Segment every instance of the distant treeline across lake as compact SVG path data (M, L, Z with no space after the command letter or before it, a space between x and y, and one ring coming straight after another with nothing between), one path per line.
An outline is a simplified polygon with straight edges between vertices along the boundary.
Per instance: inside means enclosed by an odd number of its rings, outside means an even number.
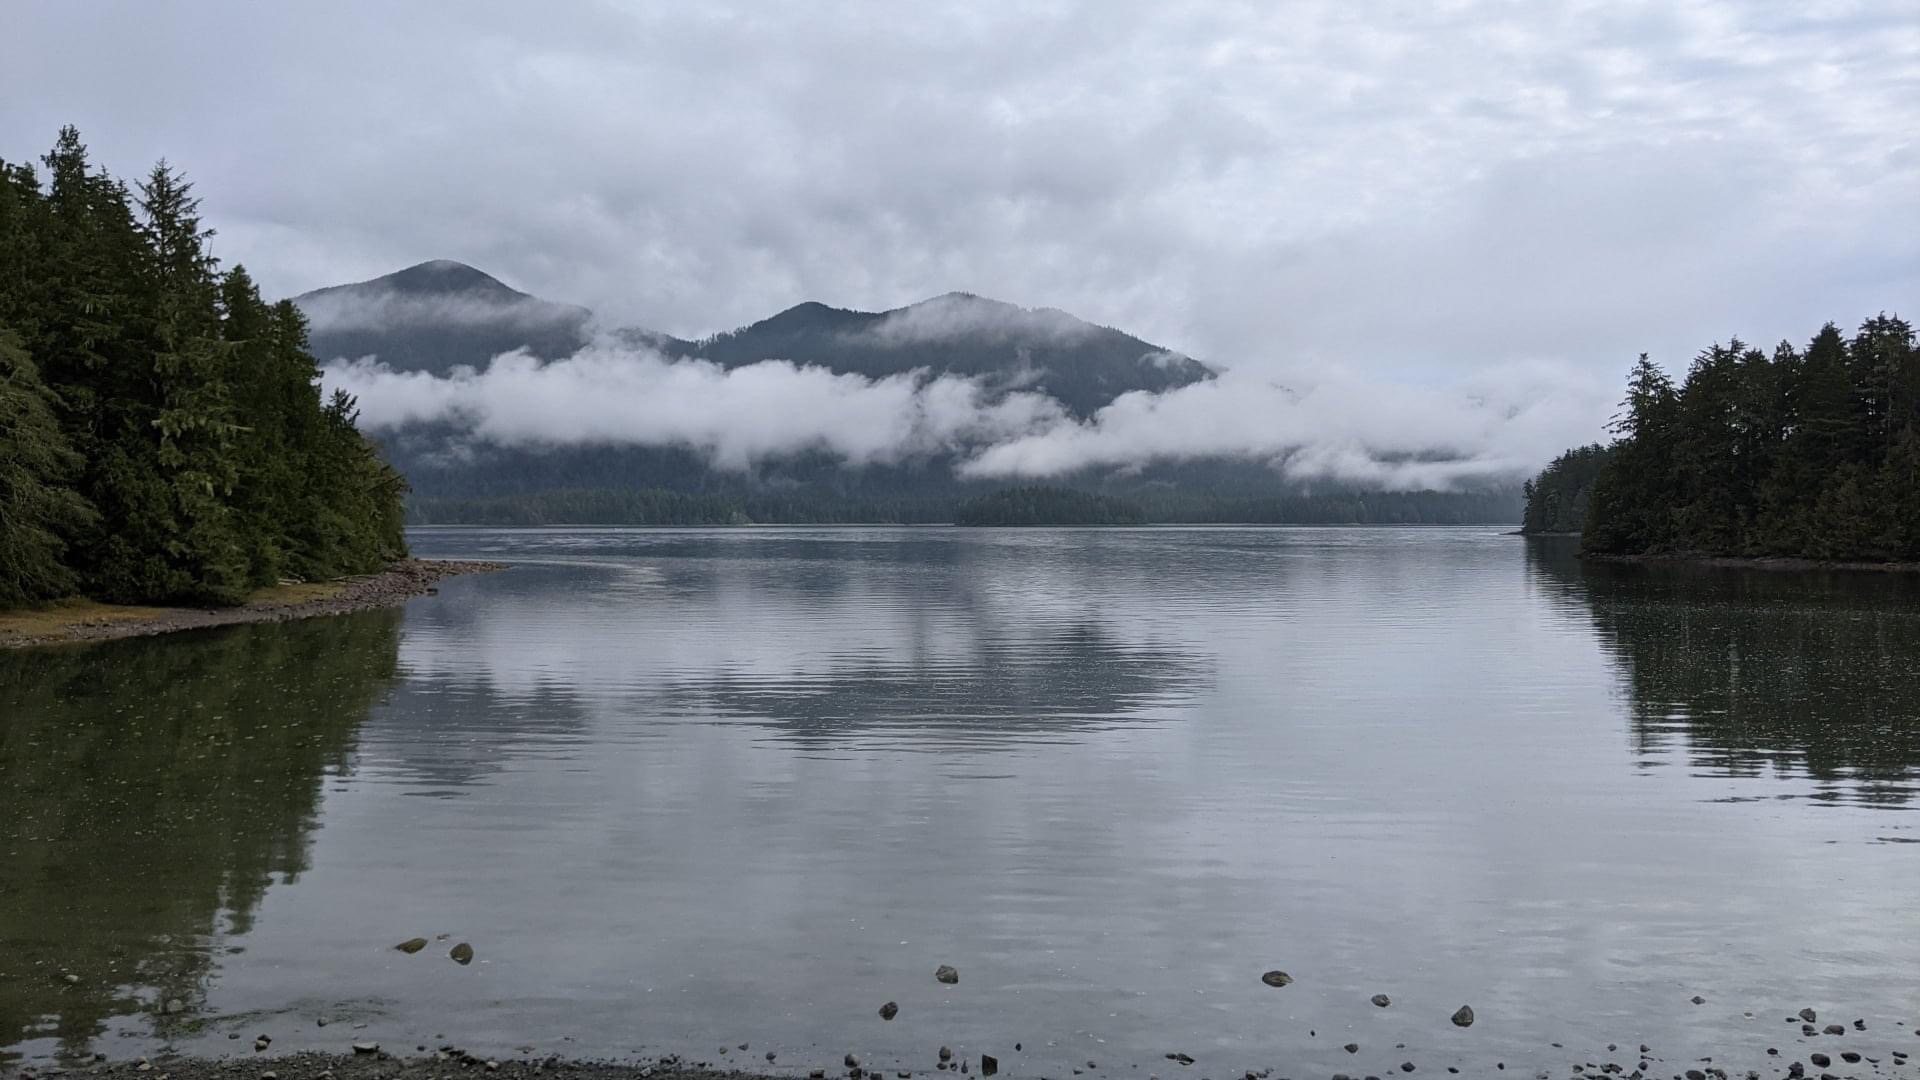
M881 524L1056 525L1202 524L1431 525L1514 524L1520 520L1521 496L1516 488L1477 492L1353 492L1319 495L1219 495L1171 490L1121 494L1094 493L1060 486L1024 486L964 494L871 497L785 492L688 493L657 489L627 491L599 489L558 490L494 497L417 497L409 503L409 523L505 526L580 525Z

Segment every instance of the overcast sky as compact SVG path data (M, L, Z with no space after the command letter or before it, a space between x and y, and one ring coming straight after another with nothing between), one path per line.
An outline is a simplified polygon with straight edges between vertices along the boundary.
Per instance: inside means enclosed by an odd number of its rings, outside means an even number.
M1364 378L1450 384L1510 365L1562 364L1614 386L1641 348L1680 368L1698 347L1736 331L1765 343L1884 310L1920 313L1920 0L1871 3L1232 2L942 3L112 3L10 0L0 41L0 157L39 155L62 123L77 123L103 163L130 175L164 154L197 179L222 258L245 262L271 293L288 294L441 256L467 261L539 296L587 304L611 319L691 336L743 323L805 299L874 310L956 289L1068 310L1228 367L1336 366Z

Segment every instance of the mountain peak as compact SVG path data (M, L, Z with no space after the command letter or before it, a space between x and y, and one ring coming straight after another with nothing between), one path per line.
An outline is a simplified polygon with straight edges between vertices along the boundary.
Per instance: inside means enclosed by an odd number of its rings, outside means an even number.
M385 286L393 292L404 294L441 293L482 293L505 297L523 297L527 295L511 288L492 276L470 265L453 260L435 259L414 265L363 284Z

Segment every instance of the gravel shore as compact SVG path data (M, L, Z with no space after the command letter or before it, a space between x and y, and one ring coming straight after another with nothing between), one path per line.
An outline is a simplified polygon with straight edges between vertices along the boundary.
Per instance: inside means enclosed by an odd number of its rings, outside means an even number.
M382 572L328 582L285 585L263 590L251 601L231 608L126 608L83 601L36 611L0 614L0 648L100 641L246 623L274 622L345 613L400 604L409 599L434 592L439 581L455 575L503 570L507 564L492 562L405 559Z

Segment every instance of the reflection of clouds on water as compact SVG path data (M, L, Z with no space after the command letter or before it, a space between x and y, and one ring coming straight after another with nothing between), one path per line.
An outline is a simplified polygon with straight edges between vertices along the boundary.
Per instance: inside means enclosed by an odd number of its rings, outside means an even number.
M1804 776L1817 782L1811 800L1905 807L1920 790L1920 584L1899 576L1585 564L1564 544L1536 543L1529 548L1529 571L1557 604L1576 605L1593 623L1627 690L1635 748L1649 767L1668 755L1682 754L1693 769L1726 777Z
M406 710L409 725L446 716L449 730L422 738L415 749L463 737L498 748L510 739L563 745L568 734L590 724L598 738L637 740L664 723L752 720L814 743L876 738L926 746L1056 738L1108 724L1164 715L1208 677L1208 663L1178 644L1172 615L1152 610L1140 580L1157 569L1131 546L1114 549L1100 536L1066 545L1013 537L978 546L936 536L865 537L856 531L738 539L740 534L628 533L541 537L540 558L523 561L508 573L463 581L458 602L422 601L411 610L401 662L426 707ZM464 731L458 717L504 707L518 718L492 731ZM532 539L506 533L489 550L508 557ZM555 560L556 548L580 553Z
M1119 641L1107 627L1091 623L1066 626L1023 639L981 640L976 653L966 657L869 657L798 677L759 677L731 670L675 682L668 697L721 715L768 722L785 736L813 745L835 745L851 739L905 739L935 750L959 745L988 746L1017 740L1061 738L1131 720L1170 714L1164 710L1185 700L1204 677L1205 667L1195 656L1173 648Z

